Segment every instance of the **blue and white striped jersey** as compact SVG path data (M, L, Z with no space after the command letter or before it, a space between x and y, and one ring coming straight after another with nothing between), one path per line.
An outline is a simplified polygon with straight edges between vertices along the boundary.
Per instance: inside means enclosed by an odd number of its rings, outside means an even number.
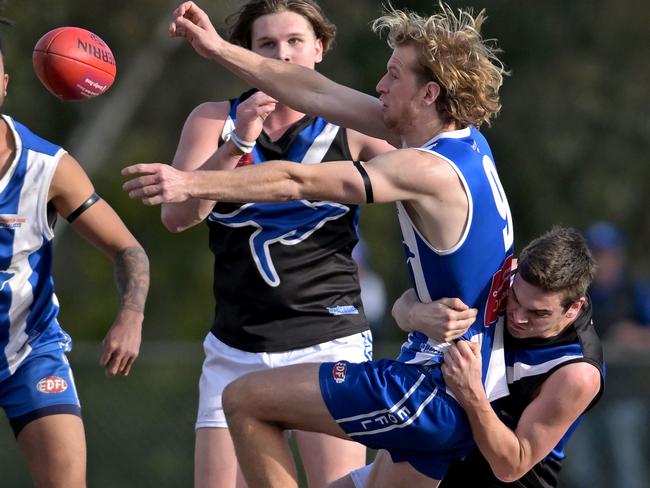
M505 386L502 341L502 333L495 334L495 329L504 327L502 321L497 324L499 312L505 304L509 279L514 236L511 214L503 188L499 180L488 143L479 131L473 128L458 130L439 134L418 149L431 153L447 161L457 174L465 190L469 204L469 215L464 233L458 244L451 249L439 250L429 244L412 222L403 204L398 203L398 212L409 269L414 287L421 301L428 302L445 297L457 297L470 306L479 310L478 319L462 338L481 343L483 356L483 378L490 400L508 393ZM442 356L449 343L440 343L419 332L412 332L403 346L398 360L409 363L434 364L442 361Z
M15 157L0 180L0 381L12 375L31 351L36 349L43 351L60 347L69 348L69 336L58 326L57 317L59 309L51 274L53 231L47 217L48 194L51 181L59 161L65 150L37 136L24 126L5 115L1 115L13 134L16 147Z

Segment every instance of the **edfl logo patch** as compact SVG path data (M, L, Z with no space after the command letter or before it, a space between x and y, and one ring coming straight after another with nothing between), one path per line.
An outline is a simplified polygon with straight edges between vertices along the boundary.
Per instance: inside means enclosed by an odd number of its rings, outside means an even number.
M53 376L49 376L41 379L37 384L36 387L38 391L44 393L49 394L60 393L66 391L68 387L66 380L60 377Z

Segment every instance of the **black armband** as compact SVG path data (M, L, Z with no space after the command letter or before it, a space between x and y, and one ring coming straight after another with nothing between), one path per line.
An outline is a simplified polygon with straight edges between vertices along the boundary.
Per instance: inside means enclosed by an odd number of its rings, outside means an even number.
M67 216L66 219L70 224L75 220L84 212L102 198L94 192L91 196L76 209Z
M371 182L368 174L365 169L361 164L359 160L354 160L353 163L355 167L359 172L363 180L366 196L366 203L370 204L374 202L374 197Z

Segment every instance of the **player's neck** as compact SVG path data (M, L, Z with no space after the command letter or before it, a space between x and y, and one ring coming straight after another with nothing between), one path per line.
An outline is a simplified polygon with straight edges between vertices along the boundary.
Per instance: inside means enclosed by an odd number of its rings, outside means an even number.
M7 123L4 119L0 119L0 178L3 177L13 161L15 153L15 146L16 148L14 137Z
M275 109L264 122L264 130L270 138L274 141L278 139L294 124L302 119L305 114L294 110L283 104L278 104Z
M462 129L455 121L445 123L441 119L437 118L436 119L423 123L416 122L412 125L402 132L402 139L404 147L420 147L428 141L442 133Z

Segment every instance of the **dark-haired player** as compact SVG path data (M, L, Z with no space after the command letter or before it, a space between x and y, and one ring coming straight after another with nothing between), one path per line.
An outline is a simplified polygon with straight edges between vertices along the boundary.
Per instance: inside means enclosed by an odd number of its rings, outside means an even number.
M574 229L556 228L532 242L522 251L508 298L504 346L510 395L497 401L490 406L481 383L481 359L469 343L457 343L448 351L442 368L446 383L465 410L470 420L473 435L479 447L464 459L453 464L441 484L441 488L554 488L558 486L565 446L586 412L601 397L604 380L603 351L592 321L592 308L586 292L594 276L595 263L582 236ZM393 315L404 331L418 330L431 335L451 339L464 330L477 312L455 299L445 299L428 304L419 303L411 289L394 304ZM363 486L364 469L353 474L358 487Z
M199 409L196 423L195 484L201 487L232 487L236 484L237 462L220 400L226 385L249 372L291 364L343 359L358 363L371 357L372 339L362 306L356 268L351 253L357 241L358 206L324 202L256 203L229 203L195 199L184 203L163 205L162 220L168 229L177 233L208 218L210 250L214 253L214 287L217 314L204 343L206 356L199 386ZM173 165L182 170L227 169L245 165L257 165L273 159L288 159L302 164L345 159L368 159L393 147L386 143L299 112L253 89L232 100L205 103L195 108L185 123ZM232 18L231 40L263 56L314 69L333 42L335 30L316 3L310 0L254 0L246 2ZM322 486L365 463L365 446L318 433L296 432L296 439L310 486Z
M108 375L127 375L139 351L144 308L149 282L148 260L144 251L110 206L95 194L92 184L79 164L62 148L44 140L7 115L1 115L0 124L0 404L8 417L19 446L27 461L35 486L59 488L85 488L86 448L80 406L71 370L65 353L71 349L71 339L59 325L57 318L59 308L51 275L53 227L57 214L67 218L74 230L106 254L113 262L115 277L120 296L120 305L117 316L105 338L101 363ZM6 96L9 77L4 70L4 59L0 50L0 106Z

